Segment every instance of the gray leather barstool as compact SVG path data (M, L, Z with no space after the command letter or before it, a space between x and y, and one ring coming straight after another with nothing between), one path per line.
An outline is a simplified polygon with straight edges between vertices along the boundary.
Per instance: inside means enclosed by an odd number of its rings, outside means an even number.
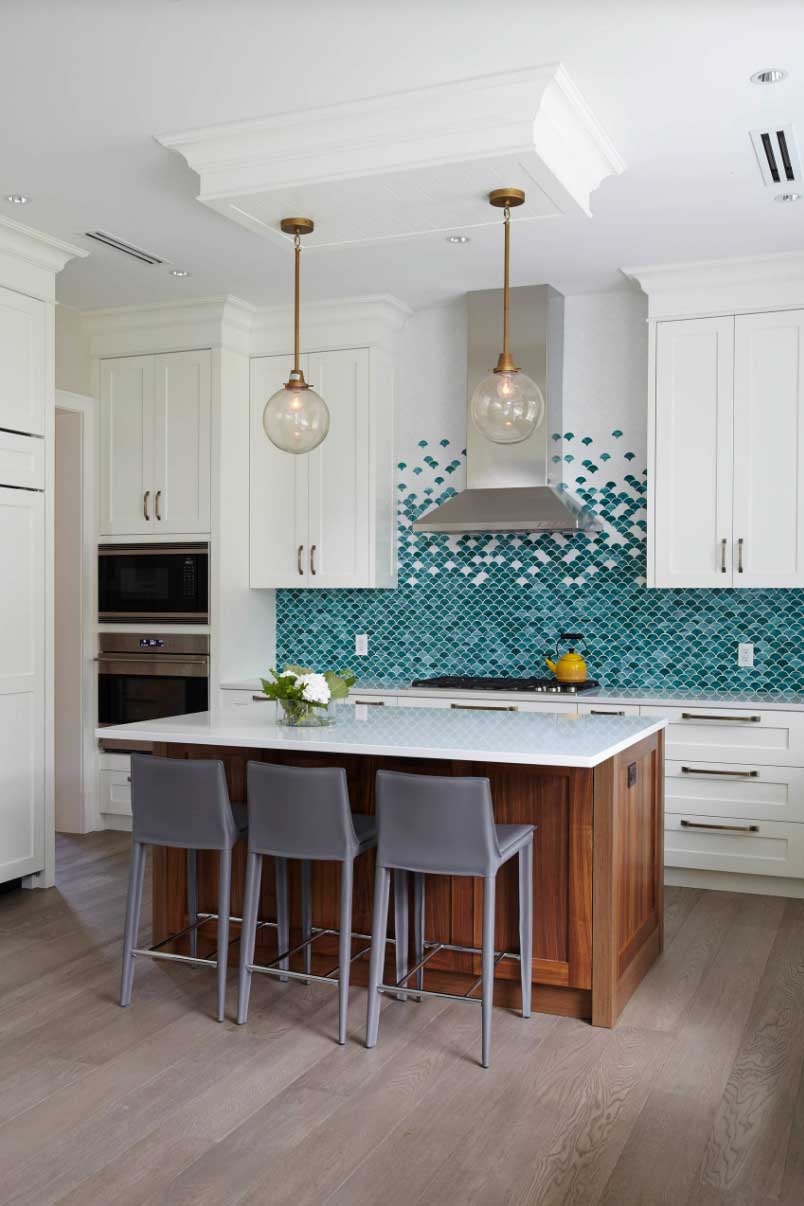
M217 760L181 760L133 753L131 760L131 794L133 821L133 841L124 940L120 1005L125 1007L131 1003L136 958L142 956L217 968L217 1020L223 1022L229 941L232 848L247 831L247 810L243 804L230 804L223 764ZM191 921L186 928L148 949L137 946L147 845L165 846L187 850L188 913ZM219 851L218 914L198 914L196 855L197 850ZM197 957L197 929L211 918L217 918L217 946L214 958ZM189 932L191 952L189 956L167 953L160 948Z
M413 975L417 976L416 995L478 1001L471 994L482 985L482 1066L489 1065L495 963L504 958L520 959L523 1018L531 1015L533 824L495 825L489 781L485 778L452 778L379 771L377 775L377 863L375 879L366 1044L375 1047L378 1033L381 993L397 994ZM424 874L482 877L484 882L482 949L436 942L426 943L424 936ZM393 868L395 877L402 872L414 872L415 898L414 940L416 961L412 970L403 972L394 985L383 984L390 873ZM519 953L495 952L494 944L496 872L514 855L519 855ZM423 990L424 964L442 949L482 955L482 975L463 996Z
M351 814L345 770L341 768L304 768L249 762L247 782L249 825L248 856L241 940L237 1021L242 1024L247 1018L252 972L339 985L339 1044L345 1044L351 962L368 953L368 945L352 956L352 903L354 859L376 845L376 825L373 817ZM318 938L337 931L312 926L310 859L341 862L341 880L338 966L326 975L311 975L311 944ZM277 958L267 965L253 964L261 884L262 858L267 855L275 858L277 906ZM302 943L289 950L289 929L287 859L302 859ZM304 950L305 971L299 972L289 970L289 956ZM368 935L353 935L367 940Z

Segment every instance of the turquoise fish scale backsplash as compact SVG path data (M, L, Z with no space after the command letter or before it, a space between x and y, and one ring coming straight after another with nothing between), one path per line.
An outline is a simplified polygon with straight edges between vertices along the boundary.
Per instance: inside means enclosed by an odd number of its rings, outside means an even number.
M456 492L451 483L463 470L466 452L457 453L448 439L421 440L415 456L398 464L399 585L396 590L284 590L277 593L277 659L323 668L354 667L360 678L396 682L438 674L523 675L547 673L543 662L561 631L580 631L586 635L590 673L608 688L679 690L804 691L804 591L792 590L647 590L646 585L646 470L636 468L637 455L627 449L622 432L616 429L602 437L554 434L553 463L565 462L564 480L605 525L601 533L568 536L549 534L452 535L413 533L411 524L422 512ZM744 640L755 644L755 668L737 668L737 643ZM354 657L354 636L369 633L369 656Z

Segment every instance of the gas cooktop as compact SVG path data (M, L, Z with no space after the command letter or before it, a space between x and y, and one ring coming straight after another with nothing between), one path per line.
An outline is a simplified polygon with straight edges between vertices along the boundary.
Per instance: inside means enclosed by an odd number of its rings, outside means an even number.
M560 683L556 679L547 677L505 678L461 676L441 676L428 679L414 680L411 685L415 687L446 689L524 692L560 694L573 694L597 688L600 683L590 679L578 684Z

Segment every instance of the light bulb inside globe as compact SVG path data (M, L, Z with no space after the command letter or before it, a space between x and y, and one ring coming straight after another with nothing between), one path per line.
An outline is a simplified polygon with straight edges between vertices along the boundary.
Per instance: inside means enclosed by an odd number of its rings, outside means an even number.
M315 390L306 385L292 386L279 389L266 403L263 413L263 425L266 435L276 447L283 451L295 454L307 453L316 448L326 438L330 425L330 415L325 402Z
M493 372L480 382L474 392L470 406L472 419L479 431L492 442L503 444L519 443L527 439L543 423L545 412L545 402L543 394L536 382L519 370L510 370Z

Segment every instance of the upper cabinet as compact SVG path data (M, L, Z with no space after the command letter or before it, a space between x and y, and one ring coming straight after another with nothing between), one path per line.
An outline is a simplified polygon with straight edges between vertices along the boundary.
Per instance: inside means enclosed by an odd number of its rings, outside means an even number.
M266 437L261 422L265 402L287 379L292 363L290 356L259 357L251 361L251 433L250 578L252 587L387 587L396 585L393 450L393 372L388 358L379 348L351 348L309 353L300 360L305 377L324 398L330 410L331 424L327 437L313 453L298 456L278 450Z
M210 529L211 462L210 453L211 404L211 374L209 350L104 359L100 369L101 431L101 531L103 535L158 535L207 533Z
M42 436L45 432L46 366L46 343L45 302L5 288L0 288L0 428L11 431Z
M721 317L657 322L655 344L655 398L651 442L651 484L652 518L650 548L651 585L662 587L804 587L804 511L799 500L804 483L804 309Z

